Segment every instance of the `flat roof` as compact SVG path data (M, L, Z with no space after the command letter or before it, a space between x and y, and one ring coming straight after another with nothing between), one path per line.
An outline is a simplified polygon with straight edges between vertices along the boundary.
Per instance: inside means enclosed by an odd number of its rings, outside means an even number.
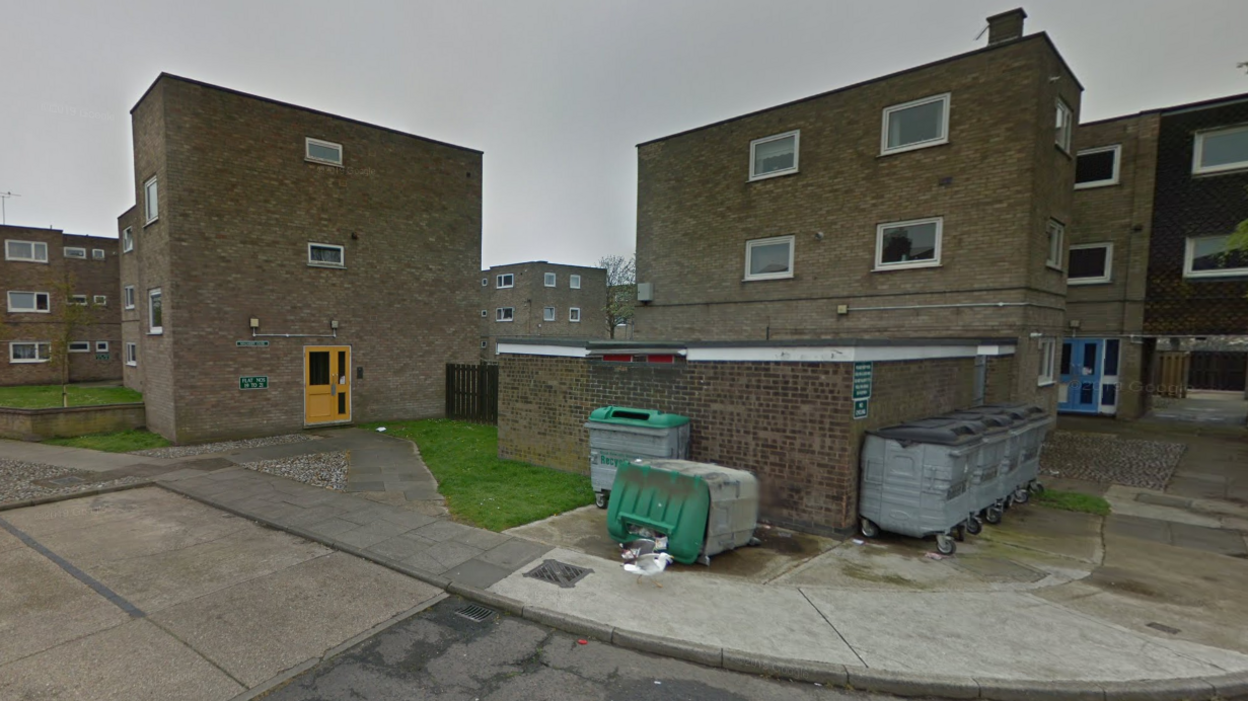
M668 349L749 347L754 348L793 348L837 346L883 347L960 346L973 343L983 345L1015 345L1018 339L1011 337L989 337L891 338L832 338L810 339L757 340L692 341L649 340L610 340L540 337L508 338L500 337L497 342L522 345L579 347L594 350L610 350L620 348Z
M589 266L572 264L554 263L543 260L534 260L532 261L527 261L494 265L482 270L482 272L490 271L501 268L531 265L545 265L570 268L578 268L590 270L605 270L605 268L594 266Z
M1248 102L1248 92L1165 107L1148 109L1133 113L1086 122L1081 122L1079 126L1088 126L1135 118L1151 114L1170 114L1216 107L1243 102Z

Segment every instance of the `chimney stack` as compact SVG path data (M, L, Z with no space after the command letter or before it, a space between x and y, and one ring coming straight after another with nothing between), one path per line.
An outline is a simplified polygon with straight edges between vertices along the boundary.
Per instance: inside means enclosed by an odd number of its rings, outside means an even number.
M1023 36L1024 22L1027 15L1021 7L987 17L988 26L988 45L992 46L1001 43L1018 39Z

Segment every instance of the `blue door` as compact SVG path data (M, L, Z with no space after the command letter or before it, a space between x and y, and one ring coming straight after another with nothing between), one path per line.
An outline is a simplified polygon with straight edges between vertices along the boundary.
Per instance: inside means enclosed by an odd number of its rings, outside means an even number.
M1065 412L1095 414L1116 414L1120 341L1115 339L1073 338L1064 340L1060 365L1059 410Z

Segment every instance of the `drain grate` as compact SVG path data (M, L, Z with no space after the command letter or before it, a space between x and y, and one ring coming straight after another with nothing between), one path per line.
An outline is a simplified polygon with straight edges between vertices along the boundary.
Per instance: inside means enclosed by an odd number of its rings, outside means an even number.
M536 579L557 585L563 588L572 588L579 580L592 573L592 569L577 566L550 559L546 559L542 564L527 572L522 576Z
M57 478L49 479L46 482L53 485L64 487L85 483L87 480L83 478L71 475Z
M491 618L497 613L493 610L476 604L471 604L455 611L456 614L473 621L479 623Z
M1156 622L1151 622L1146 624L1146 626L1172 635L1180 633L1180 629L1175 628Z

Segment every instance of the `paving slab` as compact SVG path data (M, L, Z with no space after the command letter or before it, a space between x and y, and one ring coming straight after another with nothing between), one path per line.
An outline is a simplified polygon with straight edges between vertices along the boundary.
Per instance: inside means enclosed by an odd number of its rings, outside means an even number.
M497 566L479 559L473 558L443 572L441 575L454 582L483 589L487 589L512 573L512 569Z
M72 469L96 472L125 468L141 463L166 466L174 464L174 461L120 453L108 453L99 451L38 443L0 439L0 455L12 460L48 464Z
M519 538L513 538L495 547L482 553L476 559L499 567L514 570L531 561L544 555L553 549L549 546Z
M366 551L385 558L402 561L418 553L425 552L434 542L411 533L401 535L381 541L367 547Z
M1201 550L1234 557L1243 557L1248 555L1243 536L1236 532L1177 523L1173 523L1171 527L1172 544L1178 547Z
M359 548L366 548L412 530L400 525L380 520L372 522L338 534L334 538L338 541Z

